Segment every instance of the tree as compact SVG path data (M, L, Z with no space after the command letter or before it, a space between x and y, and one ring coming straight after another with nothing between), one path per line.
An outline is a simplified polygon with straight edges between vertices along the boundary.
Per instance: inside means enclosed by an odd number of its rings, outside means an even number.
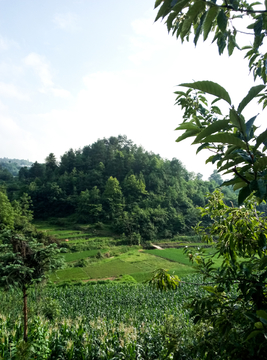
M94 188L89 191L87 188L85 191L82 191L79 197L78 202L78 206L77 210L78 216L78 221L80 221L84 223L93 223L99 220L102 210L101 198L99 189L95 186Z
M266 151L267 147L267 130L256 134L256 115L246 121L243 110L254 99L258 99L265 109L267 105L267 94L265 85L253 86L237 106L233 104L229 94L223 87L213 81L200 81L192 83L185 83L180 85L187 90L176 91L176 103L184 109L183 122L175 129L184 132L176 141L180 141L193 136L193 144L199 144L197 152L207 149L213 153L206 162L216 163L218 172L231 175L231 179L221 185L233 185L234 190L239 190L238 204L243 206L238 208L226 205L223 201L222 195L217 191L209 197L208 203L202 210L202 216L211 216L213 223L205 229L200 225L196 228L205 242L214 244L216 251L215 256L221 257L223 263L218 269L214 268L214 259L203 256L201 249L194 253L192 249L188 250L189 258L198 262L200 271L208 282L204 288L207 292L205 297L196 297L191 304L191 315L200 326L195 334L194 345L190 349L190 357L205 359L267 359L267 296L266 287L267 283L266 218L256 211L253 198L259 203L267 199ZM246 51L245 58L249 61L248 65L255 78L259 77L265 84L267 80L267 53L260 53L267 31L267 3L251 3L240 0L222 0L218 5L216 1L173 0L156 0L155 7L160 6L156 20L167 17L167 27L178 39L190 41L194 32L193 40L196 46L202 33L204 41L213 33L220 55L227 48L230 57L234 49L238 49L238 34L244 31L240 25L245 27L245 32L251 32L254 38L253 43L241 48ZM219 101L225 101L230 110L225 115L217 105ZM180 359L178 352L174 359ZM249 26L247 21L242 21L247 18L250 22Z
M62 267L63 262L59 254L61 250L58 248L56 244L45 245L42 243L38 242L33 238L27 238L24 234L19 234L9 229L4 230L6 231L2 231L1 236L2 243L0 243L0 286L6 289L18 288L22 291L23 295L24 334L24 341L27 341L27 326L28 322L27 315L27 300L28 290L30 286L36 283L39 283L45 279L48 271L52 271Z
M117 215L121 212L124 206L123 202L123 198L121 188L119 184L119 181L111 176L107 181L103 195L103 199L106 206L106 212L112 221L115 217Z
M184 108L183 123L175 130L186 130L176 141L181 141L189 137L194 137L194 144L199 144L198 152L204 149L208 149L214 153L206 162L217 163L218 172L224 171L233 175L231 180L223 185L234 185L235 190L240 189L239 196L239 205L253 192L259 201L267 199L267 182L265 172L267 161L265 153L267 142L267 130L257 135L255 133L256 127L254 123L257 115L246 121L242 113L245 107L255 98L259 98L259 102L263 103L263 107L267 106L267 95L264 84L252 87L236 108L234 106L228 93L222 86L210 81L198 81L200 82L180 84L190 89L186 91L177 91L177 104ZM234 49L239 47L237 43L237 35L242 31L238 28L238 24L248 24L243 21L236 23L237 18L248 18L252 23L247 27L254 37L254 44L243 47L247 52L245 57L249 60L249 67L255 78L260 77L266 84L266 63L267 53L259 53L267 32L267 4L256 3L250 4L241 0L222 1L221 5L215 2L184 0L156 0L155 7L161 6L158 12L156 20L167 17L167 26L169 30L183 41L191 39L190 34L194 32L194 41L196 45L201 33L205 41L209 35L214 32L214 39L217 43L219 54L222 54L227 45L228 52L231 56ZM223 115L219 107L215 103L220 100L224 100L230 106L228 115ZM209 106L205 93L216 96ZM258 9L261 4L262 8Z
M197 233L202 236L203 241L214 246L216 251L211 257L206 255L199 248L194 252L191 248L187 250L191 260L197 263L200 271L208 283L204 288L207 292L205 296L197 296L190 304L194 321L202 324L206 330L198 341L198 349L192 350L199 353L201 358L214 358L216 352L217 359L266 359L267 353L267 344L266 340L267 328L267 271L266 236L267 226L266 217L258 212L252 199L246 201L245 206L238 208L225 205L222 193L217 190L209 196L208 203L202 210L202 216L209 215L213 220L210 226L204 227L200 224L196 229ZM214 267L214 259L217 255L222 258L222 265L218 268Z

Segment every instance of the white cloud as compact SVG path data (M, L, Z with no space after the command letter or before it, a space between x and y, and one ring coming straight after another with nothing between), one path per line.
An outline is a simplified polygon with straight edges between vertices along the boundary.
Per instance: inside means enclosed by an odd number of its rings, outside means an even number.
M57 14L54 16L53 21L58 28L65 30L74 30L78 29L78 25L77 25L79 17L74 13L68 12L67 13Z
M35 72L40 79L42 83L45 87L49 87L54 85L52 79L52 75L51 75L49 63L41 56L40 55L35 53L30 53L24 60L25 64L33 68Z
M43 93L51 92L54 96L64 98L68 97L71 95L69 91L55 87L54 83L52 79L52 76L49 62L43 57L38 54L34 53L30 53L24 60L24 62L27 66L31 67L39 78L44 88L40 88L39 91Z
M9 50L12 47L18 47L18 43L13 40L9 39L6 38L0 35L0 50L3 51Z
M0 95L3 96L8 97L15 98L19 100L26 100L26 101L30 100L29 96L18 89L15 85L11 84L3 83L5 82L0 82Z
M51 88L51 90L54 95L54 96L62 98L69 98L71 96L70 92L64 89L55 88Z

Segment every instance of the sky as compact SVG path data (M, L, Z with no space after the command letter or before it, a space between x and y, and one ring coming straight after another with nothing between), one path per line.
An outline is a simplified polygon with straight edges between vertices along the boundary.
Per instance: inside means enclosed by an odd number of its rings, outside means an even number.
M226 88L234 103L238 104L254 83L242 52L236 50L232 57L218 55L217 46L209 40L195 47L190 43L182 43L169 35L163 21L154 22L156 14L153 0L101 0L0 0L0 157L23 159L42 163L49 153L54 153L59 161L61 156L71 148L78 149L105 137L125 135L136 144L167 159L178 158L188 171L203 174L205 180L216 168L205 164L205 159L211 155L207 152L196 153L196 147L190 145L192 141L174 142L182 133L174 130L182 120L182 111L175 103L174 91L181 90L178 85L182 83L203 80L215 81ZM253 116L260 111L252 104L247 114Z

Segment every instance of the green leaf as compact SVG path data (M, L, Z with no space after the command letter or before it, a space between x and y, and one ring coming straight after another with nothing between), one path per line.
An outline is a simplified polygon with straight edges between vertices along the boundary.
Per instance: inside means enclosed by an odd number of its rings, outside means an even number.
M245 127L246 125L246 136L248 141L252 138L254 134L254 130L253 126L254 122L257 117L257 115L256 115L246 122Z
M262 331L258 330L254 330L256 331L252 331L248 336L246 339L246 341L247 341L256 336L259 334L262 334Z
M194 43L196 46L198 41L198 40L201 33L203 29L203 25L205 18L207 14L207 12L203 13L203 14L200 19L200 22L195 32Z
M245 123L244 119L240 116L239 116L237 112L232 108L231 110L230 108L230 120L234 126L236 126L241 133L245 136L246 130Z
M230 35L228 37L228 55L231 56L235 47L237 46L234 36Z
M267 140L267 129L257 137L256 142L255 149L256 149L262 144L264 144Z
M267 166L267 157L265 156L260 158L254 163L254 167L255 171L260 171L264 170Z
M246 148L246 143L241 140L233 135L232 134L218 133L220 134L211 135L205 138L204 141L207 142L213 142L225 144L231 144L236 145L241 148Z
M263 310L258 310L256 313L258 317L259 317L267 321L267 313Z
M246 186L247 184L243 181L240 182L233 185L233 190L235 191Z
M187 130L186 132L176 139L176 142L179 142L189 137L195 136L199 131L193 130Z
M203 149L209 147L210 144L209 143L205 143L200 146L198 148L196 152L196 154L202 150Z
M197 16L202 13L205 9L205 2L201 1L197 1L190 7L187 13L186 19L184 20L181 32L181 38L184 38L188 33Z
M230 97L228 93L223 87L218 84L211 81L197 81L199 82L189 83L185 83L178 85L181 86L191 88L202 91L215 96L226 101L227 102L231 105L231 101Z
M225 14L224 10L221 9L217 17L217 22L219 29L223 32L225 32L227 26L228 18Z
M155 20L156 21L160 18L162 18L163 19L169 12L171 8L170 3L170 1L164 1L158 12L156 17Z
M186 7L187 4L190 3L190 0L181 0L179 1L178 1L176 5L173 8L173 12L174 10L177 14L178 13L185 7Z
M220 56L222 54L226 46L226 43L227 35L224 33L221 32L217 34L217 44Z
M247 186L242 188L239 193L238 198L238 206L241 206L245 200L251 193L252 192L248 184Z
M211 29L217 16L219 11L219 7L215 6L212 6L208 11L203 24L203 33L204 41L206 40Z
M246 96L240 103L238 107L237 112L240 114L249 102L255 98L265 87L265 85L259 85L251 88Z
M178 126L175 130L193 130L200 131L199 127L190 122L188 123L184 123Z
M237 165L237 162L233 161L232 161L230 162L229 162L223 166L220 167L219 172L226 170L230 168L232 168Z
M154 9L158 7L164 0L156 0L155 2Z
M229 123L229 120L217 120L219 121L215 121L214 123L207 127L198 134L194 142L194 144L199 143L201 140L202 139L214 133L227 128Z
M171 30L173 25L172 24L173 20L176 18L177 14L175 12L171 12L170 15L169 15L167 20L166 23L168 31L169 33L170 31Z

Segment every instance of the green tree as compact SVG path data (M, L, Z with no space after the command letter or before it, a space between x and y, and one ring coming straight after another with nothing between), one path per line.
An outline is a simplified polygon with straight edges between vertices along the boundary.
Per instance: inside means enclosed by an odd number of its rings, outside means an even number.
M147 191L146 191L144 182L140 179L137 179L136 176L132 174L132 175L126 177L122 183L123 193L126 199L128 205L129 204L133 204L134 202L138 202L143 196L147 194Z
M77 210L78 216L78 221L80 221L86 223L92 223L97 222L100 218L102 212L102 208L100 192L98 188L95 186L94 188L89 191L87 188L85 191L82 191L79 197L78 202L78 206Z
M0 229L2 229L6 227L10 228L14 228L15 214L15 212L6 194L1 191L0 192Z
M123 201L123 196L120 185L119 186L119 181L111 176L107 181L103 195L103 198L105 206L105 210L109 219L112 220L122 211L124 206Z
M245 206L238 208L226 205L223 200L223 194L217 190L209 196L208 203L202 210L202 216L211 216L213 222L209 227L198 226L195 231L202 236L203 241L214 246L216 250L212 257L205 256L198 250L194 253L190 248L190 258L197 263L200 271L208 283L204 288L207 292L205 297L198 296L191 302L192 314L196 322L202 323L206 331L198 340L199 347L193 351L200 353L202 357L213 358L217 352L218 359L265 359L267 355L267 344L266 340L267 328L267 271L266 236L267 226L266 217L258 212L252 199L246 201ZM214 267L214 259L217 255L222 258L222 265L218 268Z
M47 277L47 272L55 270L62 266L63 262L62 257L59 256L60 250L55 243L46 246L32 238L28 238L24 235L13 232L9 229L6 230L1 232L0 255L0 286L9 289L17 288L21 290L23 294L23 305L24 327L24 341L27 341L27 325L28 321L27 312L27 302L28 290L31 285L42 282Z

